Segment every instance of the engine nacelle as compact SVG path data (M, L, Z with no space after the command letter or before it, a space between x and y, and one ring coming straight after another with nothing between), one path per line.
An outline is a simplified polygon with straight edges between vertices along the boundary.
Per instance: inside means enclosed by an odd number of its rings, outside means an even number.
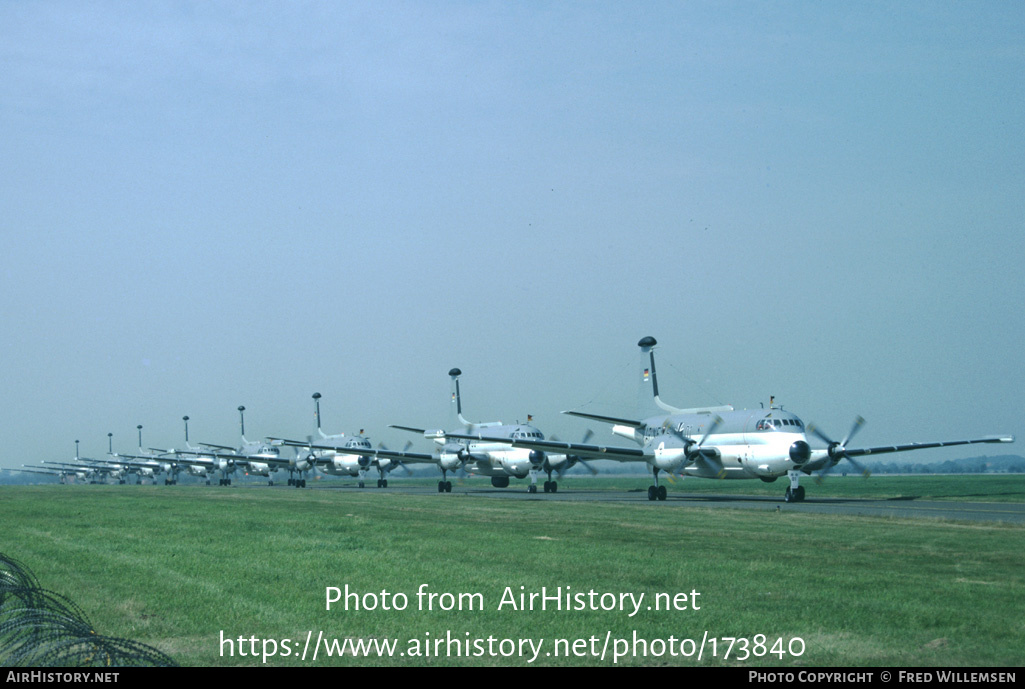
M545 452L538 450L532 450L529 454L529 460L533 468L537 469L541 467L545 464L546 458Z
M654 449L654 456L653 465L660 470L672 472L678 469L687 459L689 446L694 443L679 444L668 441L663 441Z
M789 449L789 455L792 462L797 466L801 466L808 462L811 456L811 449L808 443L803 440L798 440L793 443Z
M442 452L439 456L439 466L446 471L454 471L460 468L463 462L459 453Z
M292 468L302 471L312 468L316 460L316 456L311 452L305 452L307 453L302 453L297 456L292 463Z

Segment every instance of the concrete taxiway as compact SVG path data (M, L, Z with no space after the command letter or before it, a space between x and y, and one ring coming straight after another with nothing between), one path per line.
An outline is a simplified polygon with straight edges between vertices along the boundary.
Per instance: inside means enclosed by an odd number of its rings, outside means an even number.
M435 487L403 486L400 481L392 481L386 489L368 488L362 489L347 485L318 486L317 490L344 491L378 491L402 494L437 495L438 499L462 498L559 502L609 502L647 504L653 509L678 509L698 507L738 509L775 512L870 516L897 518L921 518L981 522L1002 522L1025 524L1025 503L978 502L947 500L941 501L910 498L887 499L837 498L810 498L798 503L787 503L783 500L762 496L695 494L671 492L666 501L648 501L646 490L627 491L562 489L557 493L527 493L524 487L497 489L489 487L454 487L452 493L438 494Z

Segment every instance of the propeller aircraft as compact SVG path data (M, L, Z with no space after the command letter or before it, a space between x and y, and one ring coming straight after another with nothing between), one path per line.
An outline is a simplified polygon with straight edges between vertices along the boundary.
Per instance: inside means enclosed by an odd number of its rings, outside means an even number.
M296 448L296 457L289 467L290 471L300 471L300 478L295 480L290 478L289 484L304 488L306 484L306 473L315 467L329 475L358 477L360 489L365 486L365 476L373 461L366 451L372 449L369 439L363 435L362 430L358 435L348 436L344 433L329 435L322 430L319 402L322 397L320 393L314 393L316 429L322 441L314 443L311 435L306 442L275 437L266 438L273 445L282 445ZM399 464L395 461L386 458L383 462L377 461L380 476L377 487L387 487L386 473Z
M848 461L866 475L870 472L854 458L870 455L981 443L1011 443L1014 436L989 436L983 438L848 449L848 444L866 421L859 416L843 440L838 442L813 426L808 426L797 416L770 401L769 409L737 410L730 406L683 409L670 406L660 399L655 371L654 347L658 343L651 336L640 339L642 386L650 385L654 402L664 413L642 419L612 417L574 411L564 413L612 425L612 434L632 440L639 447L623 447L561 442L536 438L511 438L506 441L513 447L538 453L569 453L583 457L630 462L645 462L651 469L654 484L648 488L648 500L666 500L667 490L658 480L659 473L725 479L758 479L770 483L785 475L790 480L783 499L788 502L804 501L805 489L799 483L800 476L816 473L819 480L842 460ZM808 441L809 433L826 443L825 449L813 449Z
M452 401L455 419L464 426L464 432L447 432L443 430L429 430L395 425L391 427L422 434L440 445L435 461L443 473L443 480L439 484L439 492L451 492L451 482L445 478L446 472L460 469L490 477L492 485L497 488L509 487L510 478L529 478L528 493L537 493L537 475L541 470L547 473L548 479L544 484L544 493L556 492L559 484L551 478L554 470L561 476L564 471L582 460L579 456L565 453L551 453L524 446L521 442L545 442L543 433L531 424L533 418L528 415L526 424L504 424L500 422L471 422L462 415L459 385L460 369L454 368L449 371L452 382Z

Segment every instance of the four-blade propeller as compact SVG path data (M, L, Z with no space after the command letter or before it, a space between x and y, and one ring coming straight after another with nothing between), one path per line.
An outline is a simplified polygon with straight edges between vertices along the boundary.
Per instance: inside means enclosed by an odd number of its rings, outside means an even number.
M842 459L846 459L860 471L864 477L869 478L870 471L851 457L847 452L847 444L865 423L865 419L859 415L845 438L840 442L836 442L812 424L806 429L827 444L827 450L830 460L816 476L816 482L820 483L834 466Z

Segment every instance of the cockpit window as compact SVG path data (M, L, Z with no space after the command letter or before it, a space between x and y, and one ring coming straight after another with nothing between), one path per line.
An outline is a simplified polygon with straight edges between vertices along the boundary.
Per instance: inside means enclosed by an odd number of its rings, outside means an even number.
M765 418L758 421L756 425L756 431L790 430L786 426L794 427L797 429L802 429L803 425L799 420L787 418Z

